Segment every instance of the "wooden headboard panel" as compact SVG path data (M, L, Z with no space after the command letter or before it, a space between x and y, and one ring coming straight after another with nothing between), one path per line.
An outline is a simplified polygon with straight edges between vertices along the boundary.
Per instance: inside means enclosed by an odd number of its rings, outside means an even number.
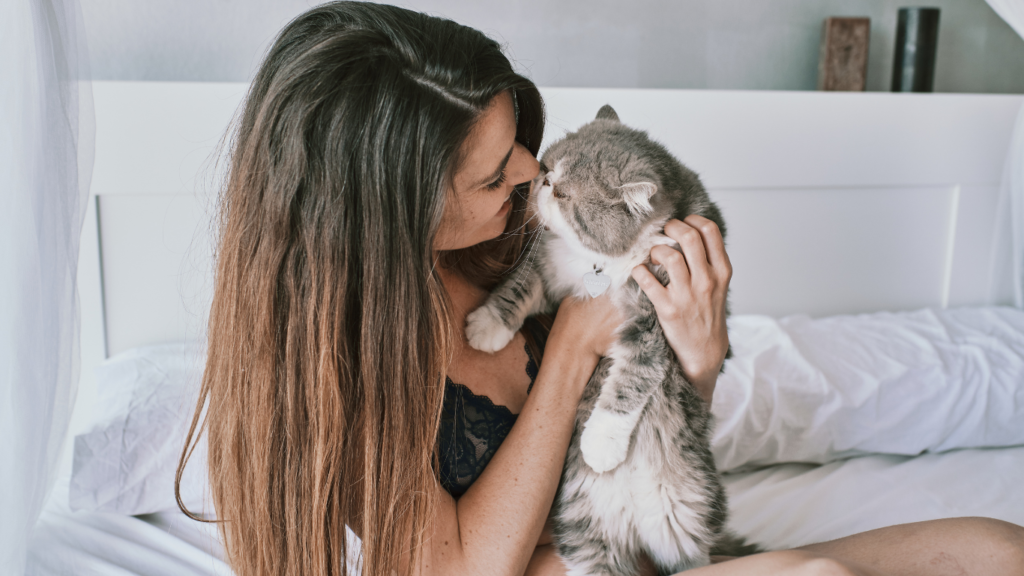
M592 89L543 89L548 111L547 142L591 119L601 105L611 103L625 123L646 129L699 174L724 213L729 229L727 244L735 269L731 295L734 313L827 315L877 310L993 303L989 291L993 225L998 187L1014 120L1024 100L1023 96L981 95ZM99 360L134 346L180 340L202 331L209 294L212 197L208 184L216 175L208 160L247 90L245 84L125 82L95 82L97 146L91 205L82 245L83 375Z

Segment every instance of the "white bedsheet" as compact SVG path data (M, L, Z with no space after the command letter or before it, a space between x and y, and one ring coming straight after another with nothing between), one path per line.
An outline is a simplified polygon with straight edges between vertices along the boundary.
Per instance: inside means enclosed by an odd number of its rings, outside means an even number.
M821 464L784 464L750 472L727 474L724 478L730 499L731 518L729 524L734 530L772 549L791 547L835 538L888 525L932 519L965 516L988 516L1024 525L1024 447L992 449L971 449L913 457L873 455ZM73 512L66 506L66 481L64 502L57 496L50 502L32 538L27 576L110 575L180 576L185 574L224 576L232 573L223 562L215 526L191 521L177 511L135 517L95 512Z
M772 466L758 471L725 475L731 514L729 525L737 532L772 549L788 548L837 538L889 525L951 517L984 516L1024 525L1024 447L993 449L970 449L911 457L879 455L865 456L818 465L808 464L787 464Z
M31 537L26 576L108 576L129 575L152 576L230 576L232 572L224 561L216 525L193 521L176 510L139 516L128 516L106 512L72 512L67 502L69 478L63 478L58 484Z

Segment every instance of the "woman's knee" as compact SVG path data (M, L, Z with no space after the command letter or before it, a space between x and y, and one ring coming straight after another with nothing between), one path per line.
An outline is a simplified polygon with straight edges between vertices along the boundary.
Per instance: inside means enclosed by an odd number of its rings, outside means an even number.
M1024 574L1024 528L1015 524L991 518L964 518L964 532L968 534L982 556L992 562L992 573L1015 574Z
M949 564L948 569L956 568L962 573L974 575L1024 574L1024 527L997 519L979 517L965 517L920 523L922 530L917 541L931 550L925 555L932 564Z

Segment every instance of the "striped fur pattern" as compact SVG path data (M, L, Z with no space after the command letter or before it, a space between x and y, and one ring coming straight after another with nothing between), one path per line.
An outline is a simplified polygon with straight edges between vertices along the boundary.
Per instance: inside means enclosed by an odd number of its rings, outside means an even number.
M552 311L565 296L588 297L582 278L589 272L598 272L610 278L609 294L626 319L618 330L618 341L594 372L581 401L553 512L555 542L570 576L623 576L636 574L639 553L647 555L665 575L707 564L714 545L738 540L723 530L726 514L726 498L710 452L711 418L707 407L687 380L660 327L653 305L630 276L632 267L649 261L650 248L658 244L677 245L662 233L667 219L697 213L715 221L725 234L722 216L695 175L641 131L624 126L610 106L604 106L595 120L550 146L541 159L541 173L534 183L531 206L542 222L529 257L467 319L467 337L473 348L493 352L504 347L529 315ZM664 284L668 275L655 265L652 270Z

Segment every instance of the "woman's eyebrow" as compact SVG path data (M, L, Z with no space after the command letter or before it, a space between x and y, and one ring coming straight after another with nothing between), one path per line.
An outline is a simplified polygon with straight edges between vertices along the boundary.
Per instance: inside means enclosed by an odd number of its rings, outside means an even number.
M477 183L474 187L478 187L496 181L504 170L514 150L514 143L513 146L508 152L495 171L491 175Z

